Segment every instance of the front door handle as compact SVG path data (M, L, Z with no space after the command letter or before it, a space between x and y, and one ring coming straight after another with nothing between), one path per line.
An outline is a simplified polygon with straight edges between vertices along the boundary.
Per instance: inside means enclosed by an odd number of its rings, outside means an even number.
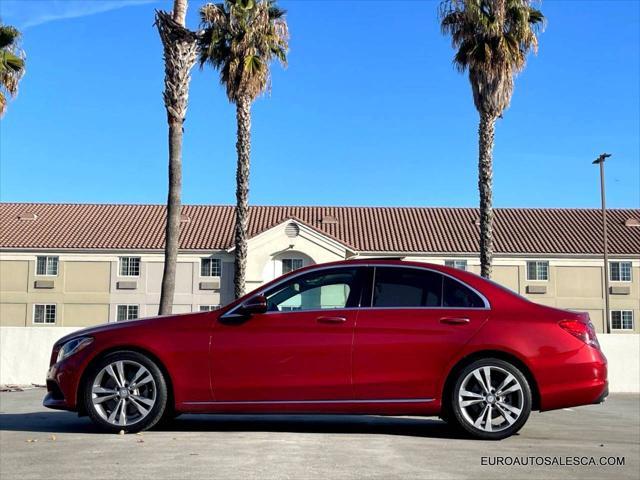
M344 317L321 316L316 319L317 322L322 323L329 323L333 324L344 323L346 322L346 318Z
M459 318L445 317L440 319L440 323L452 325L463 325L468 324L470 323L470 319L466 318Z

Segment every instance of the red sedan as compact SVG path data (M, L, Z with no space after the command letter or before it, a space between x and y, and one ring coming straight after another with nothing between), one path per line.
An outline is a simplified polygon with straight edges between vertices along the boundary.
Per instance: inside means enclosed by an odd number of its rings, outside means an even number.
M477 438L499 439L512 435L524 425L532 409L545 410L602 402L608 393L606 362L587 314L565 311L534 304L498 285L467 272L436 265L389 260L358 260L319 265L301 269L275 280L217 311L152 318L87 328L60 339L53 348L44 406L84 413L106 430L134 432L150 428L162 419L184 413L311 413L439 416Z

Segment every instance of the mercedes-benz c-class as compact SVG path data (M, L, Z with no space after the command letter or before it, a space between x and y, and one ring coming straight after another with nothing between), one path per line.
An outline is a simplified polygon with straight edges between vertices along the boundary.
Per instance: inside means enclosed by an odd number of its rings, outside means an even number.
M62 338L53 346L44 406L74 411L87 416L106 430L134 432L150 428L162 420L183 413L283 413L405 415L439 416L477 439L500 439L516 433L526 422L531 410L549 410L602 402L607 394L607 365L588 315L537 305L492 282L468 272L439 265L393 260L354 260L308 267L286 274L216 311L166 316L115 323L84 329Z

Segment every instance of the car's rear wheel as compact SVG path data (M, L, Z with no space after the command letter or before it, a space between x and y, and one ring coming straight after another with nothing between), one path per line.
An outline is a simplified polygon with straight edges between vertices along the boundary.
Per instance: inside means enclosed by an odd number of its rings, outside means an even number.
M84 384L83 397L87 413L94 422L106 430L113 431L137 432L151 428L159 422L167 409L167 384L161 370L151 359L137 352L129 351L121 351L108 354L93 365Z
M510 363L499 359L489 358L476 361L464 368L458 375L450 400L451 419L466 432L475 438L497 440L513 435L526 423L531 410L531 391L526 378L519 369Z

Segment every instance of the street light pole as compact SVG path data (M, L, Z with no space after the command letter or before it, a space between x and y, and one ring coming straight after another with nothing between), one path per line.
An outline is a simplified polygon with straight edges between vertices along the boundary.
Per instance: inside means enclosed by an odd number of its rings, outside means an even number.
M602 208L603 234L604 278L604 282L605 290L604 294L605 302L605 322L604 320L605 333L611 333L610 317L609 294L609 282L608 247L608 240L607 221L606 206L604 166L605 160L611 156L611 154L603 153L597 159L592 162L592 164L598 164L600 171L601 202Z

